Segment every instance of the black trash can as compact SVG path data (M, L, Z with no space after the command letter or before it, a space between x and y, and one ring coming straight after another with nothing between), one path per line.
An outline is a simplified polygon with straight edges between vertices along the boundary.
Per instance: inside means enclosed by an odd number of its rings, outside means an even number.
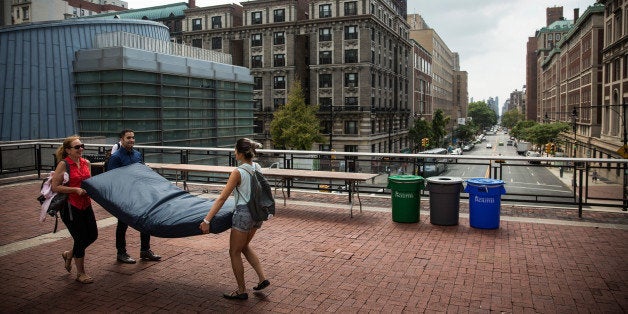
M461 178L453 177L433 177L427 178L427 185L425 190L429 191L430 205L430 224L446 226L457 225L459 221L459 211L460 193L464 190L463 181Z

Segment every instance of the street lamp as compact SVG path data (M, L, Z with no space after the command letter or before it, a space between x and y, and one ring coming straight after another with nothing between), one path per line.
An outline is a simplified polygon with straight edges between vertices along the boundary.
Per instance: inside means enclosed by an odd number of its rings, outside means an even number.
M577 131L577 127L576 120L578 117L578 112L576 108L575 107L572 111L571 115L572 117L572 126L574 134L574 139L573 156L574 158L576 157L576 153Z
M571 114L572 118L572 126L574 134L573 153L573 158L576 158L576 154L577 152L576 147L577 135L576 131L577 129L576 120L578 116L578 113L576 108L574 107ZM576 194L576 163L574 160L573 177L573 182L572 184L573 188L574 198L575 200Z

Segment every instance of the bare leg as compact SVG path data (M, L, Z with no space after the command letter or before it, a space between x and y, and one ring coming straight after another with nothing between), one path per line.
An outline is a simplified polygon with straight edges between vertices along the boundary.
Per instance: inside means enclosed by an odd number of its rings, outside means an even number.
M261 265L257 256L254 251L250 248L249 244L255 233L258 229L252 229L249 233L246 245L242 252L248 262L254 269L258 276L258 282L263 282L266 278L263 272Z
M232 268L238 287L238 293L242 293L246 292L246 288L244 278L244 270L242 256L243 249L245 248L248 240L248 233L242 232L235 229L231 229L230 238L230 247L229 251Z

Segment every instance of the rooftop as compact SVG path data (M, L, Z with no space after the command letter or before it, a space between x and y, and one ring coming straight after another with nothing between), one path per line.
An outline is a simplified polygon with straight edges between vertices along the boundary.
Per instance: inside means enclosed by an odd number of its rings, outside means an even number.
M0 185L0 209L4 215L0 223L0 277L4 282L0 291L0 312L6 312L170 312L410 312L599 312L620 313L628 311L628 270L625 259L628 254L628 214L619 209L603 210L587 209L582 219L577 217L577 210L552 207L517 206L502 204L500 227L494 231L469 227L467 202L461 202L459 225L444 227L430 224L428 199L422 199L420 223L396 223L391 220L390 197L362 195L363 212L356 211L350 219L346 195L293 191L285 207L278 201L277 216L265 223L252 242L271 285L261 293L251 294L248 301L230 301L222 298L222 293L236 288L228 257L229 233L173 239L152 238L151 248L164 258L159 262L140 262L130 265L117 263L115 259L115 219L99 205L93 204L99 228L99 239L87 249L86 268L96 281L91 286L74 282L75 272L67 274L60 253L70 248L72 240L61 222L58 233L52 234L54 219L38 223L39 207L36 198L41 181L31 180ZM139 233L129 228L127 235L127 246L132 257L139 258ZM215 197L220 186L192 186L191 192L203 197ZM245 277L250 294L257 280L250 266L245 264Z

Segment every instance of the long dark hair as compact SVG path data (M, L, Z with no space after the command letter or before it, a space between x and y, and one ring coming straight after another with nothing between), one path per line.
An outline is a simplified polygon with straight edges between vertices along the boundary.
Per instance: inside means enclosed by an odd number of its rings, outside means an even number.
M247 138L242 138L237 141L236 146L236 151L244 155L245 159L247 160L251 160L256 154L256 149L258 148L262 148L262 145L259 143L251 140Z

